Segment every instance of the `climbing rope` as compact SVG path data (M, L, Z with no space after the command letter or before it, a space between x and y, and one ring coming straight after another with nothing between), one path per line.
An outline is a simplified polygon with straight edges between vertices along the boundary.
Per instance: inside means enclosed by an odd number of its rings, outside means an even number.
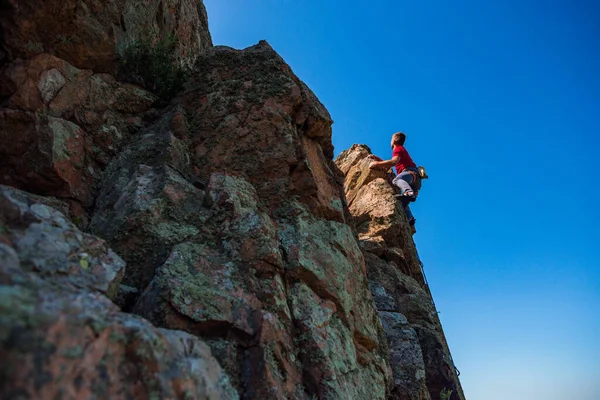
M425 272L423 262L422 262L415 244L415 251L419 263L425 286L426 286L429 292L432 305L438 314L439 312L431 294L431 293ZM386 173L388 178L388 182L393 188L394 192L398 193L400 192L398 187L391 182L394 180L395 174L389 170ZM453 368L454 368L458 378L460 376L460 372L456 366L453 360L450 350L448 348L448 355Z
M431 293L425 272L423 262L422 262L415 244L415 251L420 267L424 282L429 291L431 301L433 306L437 313L439 313L439 311L437 311L437 306L436 306L432 296ZM456 366L453 360L450 350L448 348L448 355L453 368L454 368L458 378L460 376L460 372L459 370Z

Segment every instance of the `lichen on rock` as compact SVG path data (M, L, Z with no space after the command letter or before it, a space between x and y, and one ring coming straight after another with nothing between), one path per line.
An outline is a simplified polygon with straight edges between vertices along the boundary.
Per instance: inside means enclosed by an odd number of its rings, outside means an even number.
M100 239L79 231L71 221L55 209L36 202L27 193L14 190L8 190L0 186L0 241L14 249L20 261L20 265L24 270L33 272L46 280L65 286L71 286L100 292L111 298L115 297L125 269L125 263Z
M154 124L148 127L108 165L91 223L92 231L106 238L129 264L124 283L137 287L142 293L132 310L159 326L189 331L206 339L240 393L247 398L365 398L369 385L375 384L379 391L368 393L383 400L392 378L386 359L385 336L368 290L363 256L349 224L339 172L332 161L331 119L324 107L266 42L242 50L218 48L202 56L189 85L179 101ZM310 322L322 312L332 313L322 327ZM300 298L313 299L314 303L299 302Z
M208 346L193 336L183 332L156 328L142 318L123 313L105 296L114 297L125 266L123 261L100 239L81 232L61 213L37 202L26 193L0 188L0 352L3 362L0 368L2 383L0 394L2 398L70 399L83 398L172 398L228 400L237 399L238 395L213 357Z
M395 203L385 173L367 169L368 146L355 145L333 161L332 119L326 108L265 40L242 50L212 45L202 1L84 0L78 3L10 1L0 17L0 182L17 188L0 187L0 353L6 362L0 368L0 397L15 398L323 399L438 400L440 391L452 389L451 400L464 399L403 212ZM174 60L192 70L189 81L171 103L158 102L155 94L115 77L117 54L141 38L153 43L175 36Z

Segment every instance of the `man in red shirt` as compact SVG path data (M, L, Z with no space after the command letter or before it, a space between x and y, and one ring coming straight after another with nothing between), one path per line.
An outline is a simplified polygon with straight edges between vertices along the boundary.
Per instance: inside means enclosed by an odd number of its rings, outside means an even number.
M395 165L397 175L391 182L401 190L399 197L401 198L403 207L412 228L416 221L409 207L409 203L416 200L421 185L421 181L417 167L408 153L404 146L406 135L402 132L398 132L393 135L391 140L392 154L392 159L388 160L383 160L373 155L368 156L374 161L369 166L370 169L387 169Z

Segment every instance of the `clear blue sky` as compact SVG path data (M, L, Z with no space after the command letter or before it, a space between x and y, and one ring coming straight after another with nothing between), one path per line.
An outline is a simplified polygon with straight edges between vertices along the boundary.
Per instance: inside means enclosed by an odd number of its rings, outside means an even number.
M600 3L592 1L468 1L244 0L205 0L214 42L242 49L265 38L315 92L333 116L335 155L355 143L367 143L377 155L389 158L389 137L400 129L408 134L406 146L416 162L426 166L431 179L425 182L418 202L414 205L418 231L415 238L468 400L600 400L600 156Z

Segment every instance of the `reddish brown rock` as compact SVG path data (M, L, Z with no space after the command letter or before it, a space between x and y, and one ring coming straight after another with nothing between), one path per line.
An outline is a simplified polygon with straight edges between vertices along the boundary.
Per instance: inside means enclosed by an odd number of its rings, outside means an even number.
M87 226L87 214L85 209L92 206L96 182L103 168L119 151L125 141L141 127L145 125L144 115L156 100L155 96L133 85L119 83L108 74L94 74L88 70L79 70L62 60L47 54L41 54L26 61L17 61L6 66L0 73L0 92L8 108L0 109L0 182L39 194L61 198L69 203L72 217L82 226Z
M334 151L331 142L331 116L310 90L293 73L289 67L265 41L241 51L219 46L208 54L201 57L199 61L200 68L194 75L190 84L193 89L183 94L183 104L191 113L193 153L196 164L196 175L209 176L212 172L223 170L246 177L256 189L262 202L268 202L271 209L279 208L288 196L299 196L304 204L308 204L312 213L329 219L344 220L343 195L340 189L335 165L330 161Z
M176 39L176 58L185 65L193 66L199 55L204 53L212 47L212 41L208 26L208 19L203 0L169 0L165 1L157 0L144 1L134 0L126 0L124 4L121 21L122 23L117 31L117 45L119 52L126 43L142 38L154 41L171 36Z
M95 233L107 238L128 263L126 282L143 290L133 310L160 326L185 330L205 338L243 398L304 399L317 398L384 399L392 374L385 359L385 335L372 304L362 254L352 230L347 224L341 177L331 159L331 120L327 111L268 44L262 43L242 51L221 47L203 57L179 105L146 130L109 165L91 224Z
M391 398L402 400L443 400L442 393L449 394L451 400L464 400L464 395L450 353L436 309L424 277L404 212L393 196L394 191L385 172L368 169L370 149L363 145L354 145L337 157L336 163L345 175L344 187L349 204L350 211L355 220L365 258L370 288L388 341L390 364L393 370L394 382Z
M143 117L157 99L154 95L134 85L119 83L109 74L95 74L91 71L77 69L63 60L47 54L40 54L26 61L19 60L6 66L0 74L0 86L8 108L30 111L68 120L80 126L86 133L86 145L91 153L91 158L104 165L119 151L122 141L144 125Z
M212 48L202 1L177 0L140 2L136 0L41 2L7 0L0 16L0 102L0 181L59 199L40 199L14 190L0 189L0 354L2 358L0 398L157 398L238 399L235 387L244 399L362 399L439 400L441 391L453 390L451 400L464 399L436 313L423 277L403 211L394 203L386 174L366 168L367 146L355 146L332 162L331 117L319 100L265 41L242 51L224 47ZM157 97L132 85L122 84L113 78L116 55L141 37L153 43L174 33L178 62L196 66L183 94L163 111L151 109ZM87 212L92 212L91 230L105 239L128 264L122 285L123 263L99 238L81 233L65 217L45 205L69 206L72 219L86 225ZM106 296L154 323L120 312ZM205 340L224 372L199 337Z
M42 53L50 53L80 68L86 68L97 72L114 73L117 54L129 41L148 39L152 41L172 35L176 37L178 58L189 65L193 64L197 56L212 45L203 1L177 0L164 1L114 0L107 1L87 0L81 2L52 0L42 2L30 0L5 0L0 17L0 26L2 34L2 46L9 60L26 59Z
M399 202L393 197L395 193L387 173L379 170L372 170L368 168L370 162L367 157L371 153L369 148L364 145L354 145L349 149L342 152L336 159L336 164L345 175L344 186L350 212L354 219L361 244L363 248L376 253L388 261L394 261L403 272L420 282L424 282L413 239L406 216Z
M116 398L229 399L238 398L207 345L187 333L156 328L141 318L121 313L105 298L95 293L75 293L46 286L39 282L29 282L22 284L7 283L3 275L0 293L1 304L0 353L3 360L0 370L5 381L0 390L3 398L67 399L96 398L110 399Z
M93 200L86 177L89 175L85 168L85 134L76 124L62 119L25 111L6 109L0 109L0 154L2 158L0 165L0 183L31 191L37 194L55 196L61 198L72 198L87 206L91 205Z

